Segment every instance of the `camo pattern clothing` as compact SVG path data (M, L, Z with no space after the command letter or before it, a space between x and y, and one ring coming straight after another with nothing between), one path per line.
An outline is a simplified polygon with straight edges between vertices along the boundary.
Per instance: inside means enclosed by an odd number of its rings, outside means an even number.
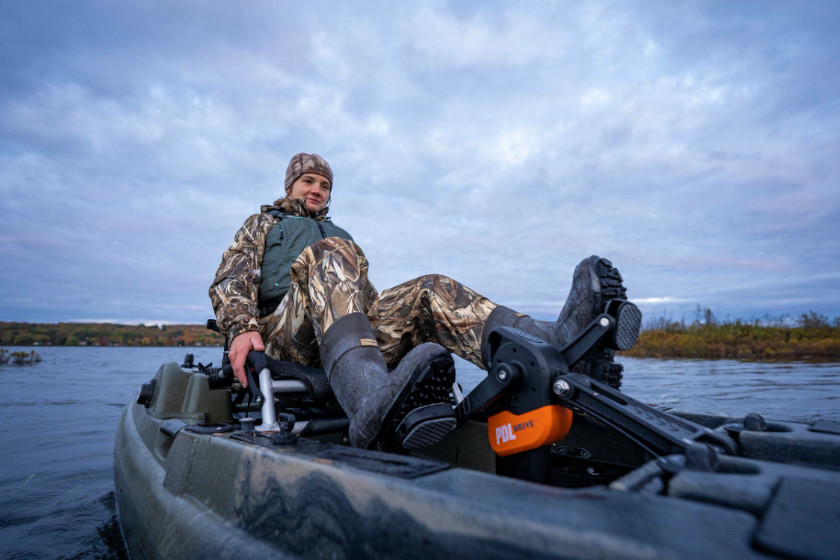
M295 216L306 217L322 222L326 217L327 209L323 210L317 214L310 213L302 200L292 200L280 199L272 205L262 205L260 213L250 216L236 234L232 243L222 256L222 260L209 290L209 294L219 327L224 334L231 340L244 331L260 331L258 299L260 283L260 271L265 251L265 243L268 232L281 220L268 212L277 209L282 209Z
M247 330L259 331L269 356L317 367L321 366L318 346L325 331L339 318L352 312L364 312L368 317L388 366L393 368L404 355L414 347L425 342L435 342L482 368L480 341L484 323L496 304L450 278L439 275L426 275L378 293L368 278L368 262L361 248L352 241L333 237L323 239L305 248L290 268L290 289L275 310L261 318L258 311L259 268L264 252L265 236L278 220L262 212L250 217L239 231L223 259L210 290L210 295L219 326L230 339Z
M261 321L268 354L274 357L314 366L320 366L318 346L323 335L338 318L354 312L366 313L387 364L392 368L414 347L425 342L436 342L457 355L482 367L480 344L485 320L496 305L476 292L447 277L440 275L426 275L378 293L368 279L368 262L361 248L352 241L336 238L326 238L306 248L291 267L291 288L276 311Z

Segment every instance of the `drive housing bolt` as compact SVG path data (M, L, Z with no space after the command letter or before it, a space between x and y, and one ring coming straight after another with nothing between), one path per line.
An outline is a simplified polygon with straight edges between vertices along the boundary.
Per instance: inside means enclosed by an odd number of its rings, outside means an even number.
M557 396L562 397L566 397L571 394L572 387L566 380L560 379L555 381L553 385L553 391Z

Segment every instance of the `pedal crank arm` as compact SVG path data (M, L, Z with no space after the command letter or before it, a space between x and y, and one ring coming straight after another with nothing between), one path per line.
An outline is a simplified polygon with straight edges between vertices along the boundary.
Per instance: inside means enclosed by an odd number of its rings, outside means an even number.
M586 412L637 443L654 456L662 456L675 453L684 454L689 447L697 443L708 443L727 454L737 454L737 447L734 441L727 436L645 404L588 377L577 373L565 373L556 377L552 384L552 389L559 402L565 406Z
M456 419L459 426L472 418L476 418L487 410L495 403L508 394L520 384L523 374L519 368L511 364L498 364L489 371L487 377L478 384L455 408Z
M615 319L607 314L601 314L592 321L581 333L577 338L560 351L563 356L569 369L573 368L585 355L598 345L608 336L615 325Z

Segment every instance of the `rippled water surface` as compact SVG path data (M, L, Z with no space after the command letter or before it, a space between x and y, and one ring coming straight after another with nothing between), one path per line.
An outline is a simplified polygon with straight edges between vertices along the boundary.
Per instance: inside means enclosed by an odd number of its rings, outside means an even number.
M33 366L0 366L0 454L0 558L116 558L125 557L116 524L112 472L113 440L117 421L124 405L135 397L140 384L147 381L164 361L181 361L188 350L202 363L219 362L220 349L136 348L42 348L36 349L44 361ZM625 358L624 391L644 402L695 412L721 412L738 416L751 412L764 413L767 417L787 420L840 419L840 364L746 363L733 361L645 360ZM458 361L459 378L466 391L475 386L485 373L471 365Z

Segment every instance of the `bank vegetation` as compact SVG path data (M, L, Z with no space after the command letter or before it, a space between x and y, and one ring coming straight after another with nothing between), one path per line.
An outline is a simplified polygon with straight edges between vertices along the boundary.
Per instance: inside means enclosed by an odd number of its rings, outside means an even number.
M622 353L626 356L648 358L743 359L750 360L809 360L840 361L840 318L832 319L812 311L794 319L787 317L746 322L739 320L719 321L711 310L698 308L692 323L662 319L648 320L635 347ZM90 323L65 323L49 324L14 322L0 322L0 346L183 346L187 347L222 346L224 342L221 335L201 325L171 325L155 326Z
M644 328L635 347L621 354L627 356L649 358L687 358L708 359L840 361L840 319L836 318L830 321L828 317L812 311L794 319L786 317L745 322L740 320L728 321L719 321L709 309L698 309L699 317L690 323L659 319L648 324Z
M7 346L198 346L222 346L224 342L221 335L208 329L203 325L164 325L160 326L126 325L99 323L60 323L54 324L11 322L0 322L0 345Z

